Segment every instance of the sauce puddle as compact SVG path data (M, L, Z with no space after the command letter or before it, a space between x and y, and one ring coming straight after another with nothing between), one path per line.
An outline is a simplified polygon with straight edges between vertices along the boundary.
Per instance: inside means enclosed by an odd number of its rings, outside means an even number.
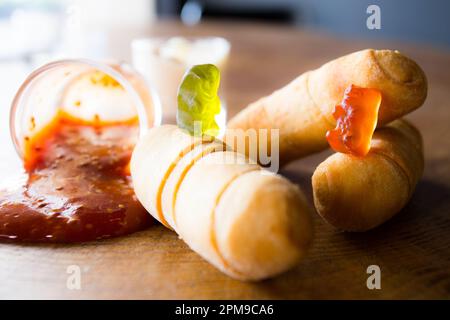
M15 241L34 242L81 242L101 239L128 234L146 228L152 223L152 219L135 197L130 178L128 167L132 151L137 139L139 129L136 121L112 124L88 123L61 113L49 124L31 139L26 139L24 163L27 174L27 182L13 190L0 190L0 239Z

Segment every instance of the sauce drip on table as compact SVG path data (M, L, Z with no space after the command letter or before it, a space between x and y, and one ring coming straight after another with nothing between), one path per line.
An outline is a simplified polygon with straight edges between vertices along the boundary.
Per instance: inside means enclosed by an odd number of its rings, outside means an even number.
M60 113L53 121L31 138L25 138L25 148L24 165L27 172L26 182L14 190L0 190L0 239L31 242L81 242L106 238L128 234L145 228L151 224L151 218L135 197L130 179L128 167L132 151L137 139L138 127L135 120L124 123L113 123L103 124L98 120L90 123L70 117L66 114Z

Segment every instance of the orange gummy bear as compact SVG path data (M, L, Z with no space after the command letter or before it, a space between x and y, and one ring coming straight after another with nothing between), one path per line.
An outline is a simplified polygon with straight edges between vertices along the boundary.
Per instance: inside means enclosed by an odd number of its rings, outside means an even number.
M365 156L369 151L373 134L377 124L378 112L381 102L381 92L375 89L358 87L359 86L351 85L345 90L343 99L341 103L335 106L333 113L334 118L338 121L335 128L327 132L326 137L331 148L338 152L351 154L357 156Z

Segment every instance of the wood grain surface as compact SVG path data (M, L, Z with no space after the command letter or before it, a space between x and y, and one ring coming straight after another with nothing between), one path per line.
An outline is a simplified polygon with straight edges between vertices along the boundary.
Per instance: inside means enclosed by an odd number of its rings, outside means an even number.
M329 60L347 53L368 47L398 49L418 62L426 72L429 82L429 96L424 106L408 117L421 131L424 138L426 154L425 172L410 203L394 218L377 229L364 233L340 233L315 216L315 241L309 254L302 264L293 270L276 278L256 283L239 282L222 274L189 249L174 233L157 224L145 231L121 238L73 245L34 245L0 244L0 298L14 298L161 299L347 299L450 298L450 52L440 49L373 41L347 41L320 34L278 26L228 23L207 23L194 27L185 27L177 23L161 22L146 30L117 30L109 38L109 51L113 57L129 58L130 41L135 36L203 35L219 35L228 38L232 44L232 52L225 80L229 114L233 115L250 102L279 88L304 71L317 67ZM311 176L315 168L330 152L325 152L293 163L282 170L282 174L299 184L311 200ZM80 266L82 273L81 290L67 290L67 268L70 264ZM367 267L373 263L381 267L381 290L367 290ZM0 160L4 161L9 155L1 154Z

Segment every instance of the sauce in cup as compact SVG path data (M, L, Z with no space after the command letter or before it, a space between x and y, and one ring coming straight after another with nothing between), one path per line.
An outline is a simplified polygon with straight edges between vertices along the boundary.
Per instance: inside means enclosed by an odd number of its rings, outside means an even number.
M15 187L0 190L0 239L30 242L83 242L128 234L148 227L153 222L150 216L135 197L128 169L132 151L142 129L142 120L135 108L139 103L128 97L127 86L130 82L119 83L115 79L99 70L90 70L77 75L70 82L70 87L64 86L57 104L65 105L54 109L49 121L37 124L34 116L28 117L28 127L21 132L27 134L20 137L14 137L21 142L18 146L24 163L25 173L23 183ZM119 116L114 118L107 108L121 108L114 113ZM118 100L123 106L113 106ZM147 105L147 111L155 107ZM29 96L30 92L26 92L25 97ZM107 104L111 97L111 105Z

